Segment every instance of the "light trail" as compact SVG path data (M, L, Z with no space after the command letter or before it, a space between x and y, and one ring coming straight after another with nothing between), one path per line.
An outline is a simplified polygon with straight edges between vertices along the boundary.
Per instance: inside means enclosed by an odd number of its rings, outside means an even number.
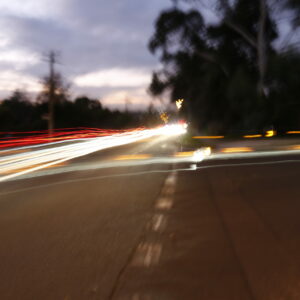
M104 136L108 136L114 134L128 132L125 130L110 130L106 129L84 128L67 128L63 129L57 129L50 136L47 131L23 132L0 132L0 136L1 135L9 136L9 138L5 137L0 138L0 149L5 149L13 147L28 147L36 145L36 146L40 147L49 143L57 143L75 140L85 139L90 138ZM143 128L138 128L134 130L145 129Z
M193 136L193 139L221 139L225 138L225 136Z
M262 136L262 134L254 134L250 135L244 135L243 138L261 138Z
M82 141L62 146L58 146L55 144L48 144L48 148L10 155L7 155L0 158L0 175L3 174L0 178L0 182L11 179L15 177L23 175L62 163L72 159L90 154L94 152L110 148L137 142L146 139L157 136L164 136L179 135L185 133L186 129L181 125L174 124L152 129L140 129L127 131L122 133L118 133L107 136L103 136L86 139Z
M230 160L245 158L251 158L248 153L244 153L237 157L230 154L212 155L212 157L205 158L212 161L220 159L224 160L224 156L228 157L229 161L224 163L218 164L201 165L191 164L187 167L173 169L173 171L180 172L191 172L209 169L222 168L248 167L257 166L266 166L290 164L296 164L300 163L300 159L288 159L269 161L237 163L229 163ZM55 186L78 183L89 182L95 180L99 181L100 180L110 178L117 178L131 176L139 176L153 174L170 173L170 170L160 169L153 169L155 170L150 170L135 172L112 174L114 175L107 175L84 177L73 179L62 180L45 184L41 184L19 189L16 189L4 192L0 192L0 196L13 194L16 193L23 193L29 191L47 188ZM160 164L165 163L169 164L180 163L187 163L192 161L190 160L183 159L179 162L177 158L162 158L158 161L145 160L141 165L152 164ZM113 166L94 165L78 168L75 167L71 170L65 170L65 172L91 170L113 167ZM269 152L265 152L263 156L259 152L255 156L259 157L267 156L271 157L286 154L285 151L275 151L275 153ZM290 154L300 154L300 151L290 151ZM125 166L136 166L136 160L134 164L122 165ZM55 171L51 174L57 174L61 172ZM174 180L171 176L169 179L170 182ZM115 167L120 167L120 165L115 165ZM254 156L254 154L253 152L250 156Z
M229 148L225 148L221 149L221 152L226 153L232 153L247 152L253 152L254 150L253 148L249 147L231 147Z
M125 155L120 155L114 158L110 161L104 161L99 164L79 164L73 163L68 166L67 161L90 154L97 151L128 144L143 141L145 145L140 147L140 150L146 150L146 146L159 141L161 142L167 137L186 133L185 124L177 124L175 125L167 125L162 127L151 129L137 128L139 129L124 131L110 131L110 135L104 135L88 138L83 138L79 137L71 141L64 141L67 143L62 145L63 141L55 141L51 143L23 147L19 147L0 151L0 182L4 181L28 174L25 178L30 177L74 171L79 171L103 168L134 166L139 166L151 164L161 164L192 163L194 167L189 169L197 170L199 168L196 164L204 160L212 161L217 160L243 159L261 157L268 157L291 154L300 154L300 145L288 146L284 146L281 150L273 151L257 151L249 147L240 147L224 148L218 153L212 153L211 148L207 147L195 151L183 152L178 152L169 157L154 157L150 154L140 152L139 154ZM39 170L60 166L62 167L40 172L34 172ZM25 149L28 151L21 151Z

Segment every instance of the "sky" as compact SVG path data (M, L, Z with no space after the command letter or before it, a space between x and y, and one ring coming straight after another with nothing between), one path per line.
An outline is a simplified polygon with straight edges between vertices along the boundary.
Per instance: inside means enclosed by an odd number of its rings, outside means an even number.
M52 49L59 52L59 63L56 67L71 85L70 89L72 96L86 95L100 100L106 106L123 108L126 101L133 108L146 108L152 100L146 91L151 79L151 74L159 65L159 60L150 53L147 46L150 37L154 31L154 23L161 10L171 7L171 0L5 0L0 0L0 99L9 95L17 88L23 89L29 93L38 93L41 88L41 78L47 74L48 66L43 56Z
M56 67L71 85L70 89L72 97L83 95L98 99L106 106L122 109L128 106L132 109L145 109L153 99L147 94L147 89L151 80L152 71L159 68L159 60L150 53L147 47L148 42L154 31L154 23L160 12L164 9L171 8L172 0L0 0L0 99L9 95L16 89L22 89L30 93L38 93L41 89L41 78L48 74L48 67L44 57L47 52L54 50L60 52L59 63ZM214 18L208 11L204 12L204 16L208 22L214 22Z

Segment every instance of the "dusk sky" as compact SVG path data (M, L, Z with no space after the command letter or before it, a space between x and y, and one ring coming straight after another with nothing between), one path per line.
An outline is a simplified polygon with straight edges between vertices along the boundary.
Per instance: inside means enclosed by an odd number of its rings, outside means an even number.
M148 106L151 98L147 93L147 88L150 82L152 71L159 66L159 60L150 53L147 46L149 39L154 31L154 23L161 10L172 7L172 0L27 0L0 0L0 99L9 95L14 90L18 88L31 93L37 93L41 90L40 80L48 71L48 67L43 59L43 55L51 50L59 51L61 64L56 67L71 85L71 96L85 95L95 98L100 99L103 104L115 107L124 108L126 99L130 100L132 108L144 108ZM206 20L210 22L214 20L209 11L204 11Z
M149 1L139 0L39 0L0 0L0 98L5 97L18 87L30 93L40 92L40 78L48 73L48 66L43 60L43 54L52 49L61 52L60 58L61 64L56 67L71 84L71 92L73 96L84 94L101 100L102 104L124 107L124 99L129 98L134 107L147 106L150 100L146 92L147 87L151 79L151 72L159 65L159 61L149 53L147 46L150 37L154 30L153 24L160 11L171 6L171 0L153 0Z

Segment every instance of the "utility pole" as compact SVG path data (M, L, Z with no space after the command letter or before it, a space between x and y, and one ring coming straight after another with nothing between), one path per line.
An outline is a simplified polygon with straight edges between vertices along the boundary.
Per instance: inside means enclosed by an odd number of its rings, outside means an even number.
M257 47L258 59L259 79L258 88L259 96L265 96L264 86L265 82L265 78L267 65L266 44L266 25L267 11L267 7L266 0L260 0L260 13L258 29Z
M55 113L55 88L56 90L55 83L55 74L54 67L57 62L57 58L58 54L54 51L50 51L46 56L46 60L49 64L49 81L48 106L48 130L49 136L52 136L55 125L54 119Z

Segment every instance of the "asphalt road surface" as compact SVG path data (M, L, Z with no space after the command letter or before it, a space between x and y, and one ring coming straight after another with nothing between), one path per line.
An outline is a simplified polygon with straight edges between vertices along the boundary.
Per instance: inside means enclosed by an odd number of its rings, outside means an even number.
M237 299L300 299L300 189L299 185L300 165L300 156L295 154L233 159L220 158L195 164L185 163L138 164L139 159L150 157L173 157L179 146L172 140L157 143L143 142L102 151L71 161L61 166L36 172L13 180L0 183L0 300L17 300L130 299L134 300ZM131 162L126 165L116 166L116 162ZM108 166L113 161L115 166Z

